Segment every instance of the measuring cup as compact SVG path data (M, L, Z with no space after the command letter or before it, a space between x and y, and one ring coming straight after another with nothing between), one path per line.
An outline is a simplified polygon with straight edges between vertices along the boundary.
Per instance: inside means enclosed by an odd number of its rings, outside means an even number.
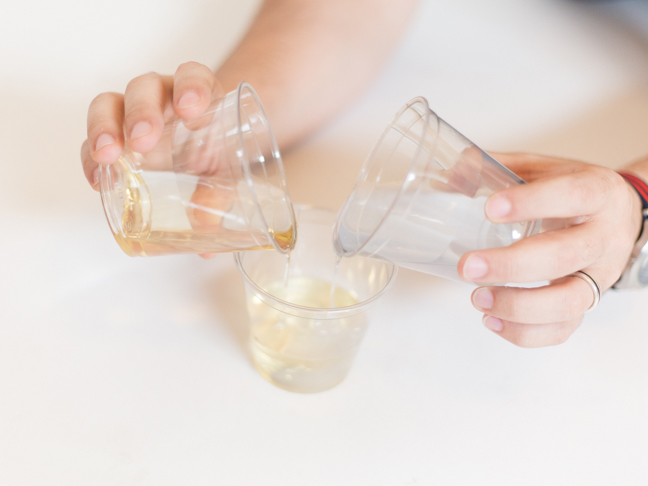
M256 93L250 85L241 82L238 88L213 103L205 114L188 122L177 118L166 125L159 143L148 153L138 153L126 148L117 162L108 166L100 166L100 189L104 210L112 232L121 248L130 256L147 256L189 253L199 254L261 249L273 249L286 254L295 246L296 230L294 211L288 194L282 160L266 114Z
M396 115L373 149L360 172L353 191L338 214L333 231L333 243L337 254L346 257L358 255L381 259L403 267L459 281L456 265L463 254L473 250L507 246L536 232L540 225L535 221L510 224L493 224L485 218L484 203L493 192L525 182L495 160L437 116L429 107L426 98L418 97L408 102Z

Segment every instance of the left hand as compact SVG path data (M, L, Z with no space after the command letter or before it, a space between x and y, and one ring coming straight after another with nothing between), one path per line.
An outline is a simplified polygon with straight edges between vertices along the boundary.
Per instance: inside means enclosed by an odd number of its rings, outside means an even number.
M543 219L562 218L568 223L561 228L549 231L521 240L507 247L476 251L464 254L458 265L459 275L465 280L477 283L524 283L550 280L550 285L532 289L497 286L480 287L472 293L473 306L484 313L484 325L505 339L521 347L540 347L564 343L578 327L584 314L593 302L593 291L581 278L564 278L580 269L596 279L603 293L615 283L624 269L641 228L641 202L636 192L624 179L611 169L575 161L527 154L494 154L495 158L529 183L508 188L491 195L485 206L486 217L494 223L509 223Z

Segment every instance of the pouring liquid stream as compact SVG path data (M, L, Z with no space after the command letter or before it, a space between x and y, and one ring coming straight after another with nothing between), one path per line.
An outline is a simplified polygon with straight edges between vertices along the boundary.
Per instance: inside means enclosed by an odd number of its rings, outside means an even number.
M286 264L284 274L283 282L283 286L284 290L286 290L288 285L288 282L290 274L290 264L291 262L290 253L288 253L284 256L286 256Z
M329 299L329 308L335 308L334 295L335 297L336 284L339 268L342 259L341 255L336 256L336 261L334 269L333 276L331 282L331 287Z

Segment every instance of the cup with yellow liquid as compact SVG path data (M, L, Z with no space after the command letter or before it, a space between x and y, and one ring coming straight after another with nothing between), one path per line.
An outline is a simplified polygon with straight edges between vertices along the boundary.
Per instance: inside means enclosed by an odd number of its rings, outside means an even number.
M296 213L300 234L299 243L288 257L275 252L236 252L234 257L245 284L250 326L250 344L253 363L262 376L275 385L293 392L310 393L326 390L336 386L347 376L377 305L395 279L396 267L390 263L362 257L340 259L334 252L330 239L331 228L336 214L327 210L296 206Z
M178 254L202 254L264 249L274 249L287 255L294 247L296 239L295 215L288 193L282 161L273 133L259 98L250 85L242 82L238 88L213 103L204 115L188 121L176 119L166 125L159 143L149 153L137 153L126 147L118 162L100 168L100 189L104 210L112 232L123 251L132 256L148 256Z

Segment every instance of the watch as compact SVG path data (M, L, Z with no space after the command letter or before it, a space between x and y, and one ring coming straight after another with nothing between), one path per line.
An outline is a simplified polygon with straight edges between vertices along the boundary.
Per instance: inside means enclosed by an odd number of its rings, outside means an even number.
M618 281L614 284L613 288L618 289L627 289L648 287L648 184L633 174L624 172L619 174L636 190L640 197L642 202L642 207L643 223L642 230L629 259L627 265Z

